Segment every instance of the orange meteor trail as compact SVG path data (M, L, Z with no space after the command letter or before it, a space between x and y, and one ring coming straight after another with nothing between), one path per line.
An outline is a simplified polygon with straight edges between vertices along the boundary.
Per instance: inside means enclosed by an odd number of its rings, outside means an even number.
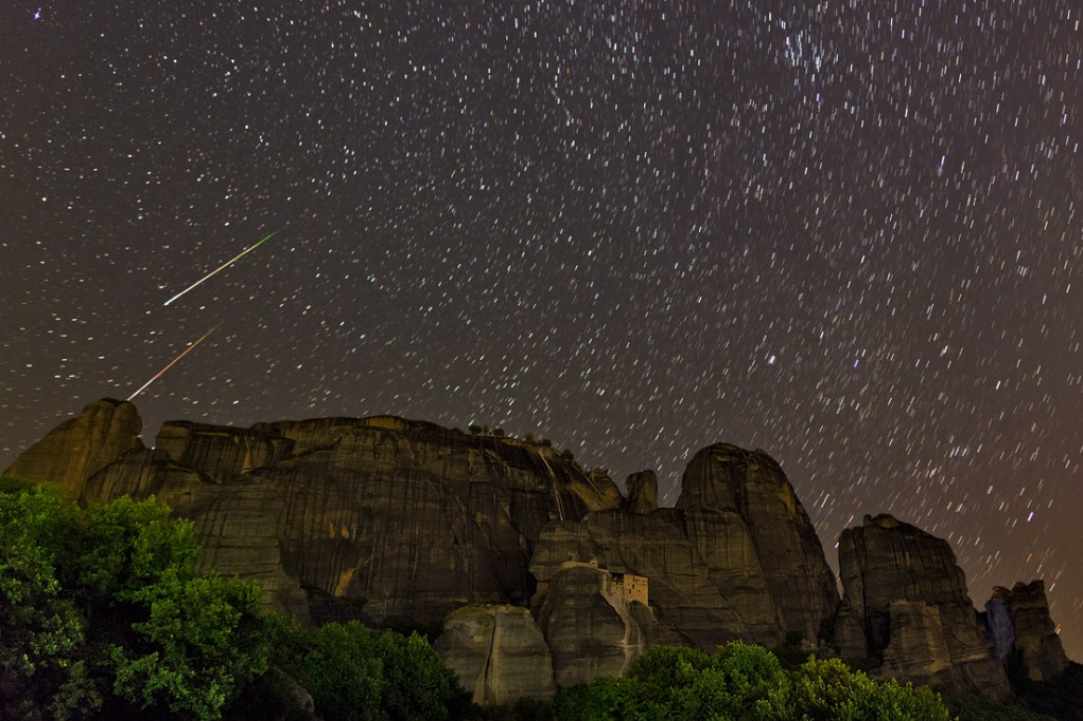
M214 327L209 331L190 345L144 384L127 398L128 402L132 400L146 389L195 348L213 333L221 324Z

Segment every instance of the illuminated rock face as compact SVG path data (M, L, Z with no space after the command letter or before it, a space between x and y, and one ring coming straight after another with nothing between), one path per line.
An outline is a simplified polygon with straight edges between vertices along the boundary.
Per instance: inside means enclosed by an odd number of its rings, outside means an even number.
M164 423L153 451L138 442L139 418L132 404L103 400L57 428L17 460L11 470L27 480L52 483L85 502L107 500L125 494L141 497L156 495L195 523L202 537L204 567L254 580L263 586L273 604L306 619L358 618L373 624L431 627L440 624L449 611L472 603L527 603L535 588L527 565L542 528L552 521L581 519L588 510L620 506L622 497L599 473L591 477L572 460L549 447L512 438L472 434L388 416L265 423L246 429L182 422Z
M729 444L715 444L700 451L694 456L684 474L678 508L683 509L692 527L720 526L727 535L736 539L751 573L756 561L770 597L780 617L784 637L801 639L806 647L815 647L829 632L839 604L835 575L827 564L820 541L806 512L780 465L763 451L748 451ZM730 544L713 551L723 557L729 556ZM711 534L703 539L710 544Z
M260 583L270 604L308 622L359 619L369 624L444 630L438 648L481 703L503 703L522 696L546 697L556 687L620 674L648 647L667 643L709 648L737 639L775 647L798 640L806 649L829 647L885 676L1001 699L1010 696L1005 664L1037 682L1053 679L1068 665L1052 622L1041 582L997 590L981 623L967 595L965 579L947 542L888 516L867 517L863 525L843 532L839 545L843 603L811 522L779 464L764 453L718 443L696 453L684 474L682 493L675 508L657 508L657 479L651 471L630 475L625 499L603 468L587 471L549 445L499 435L473 434L391 416L264 422L246 429L177 421L164 424L152 450L139 441L141 422L133 405L107 398L60 425L18 458L6 473L24 480L52 485L84 503L154 495L195 524L203 544L202 567Z
M444 630L433 646L446 665L455 672L464 688L471 692L473 702L484 705L507 705L521 698L545 699L555 694L552 661L548 644L527 608L508 605L465 606L452 612L444 622Z
M840 569L845 592L835 636L844 655L865 659L885 675L958 693L978 693L994 699L1006 699L1012 694L1003 665L996 659L992 643L986 636L967 591L965 576L947 542L888 515L865 518L864 525L844 531L840 539Z
M112 399L103 399L85 407L80 414L60 424L38 442L20 455L4 474L22 481L49 484L73 499L78 497L87 478L124 454L143 447L139 437L142 427L142 422L134 404Z

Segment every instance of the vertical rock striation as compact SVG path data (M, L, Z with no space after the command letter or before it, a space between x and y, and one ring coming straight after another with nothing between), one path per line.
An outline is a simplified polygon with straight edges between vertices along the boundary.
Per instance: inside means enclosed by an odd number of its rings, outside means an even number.
M1053 681L1070 665L1054 623L1051 618L1043 581L1037 580L1030 583L1017 583L1011 590L1000 587L995 588L991 599L987 603L987 620L994 638L998 657L1031 681L1040 682Z
M549 591L538 613L538 622L552 654L554 677L558 686L565 687L586 683L601 677L618 677L624 674L633 661L646 650L648 633L639 623L648 616L632 614L632 606L641 604L629 603L609 573L590 564L568 563L551 579Z
M508 705L521 698L546 699L555 693L552 660L544 637L527 608L507 605L463 607L452 612L445 621L443 631L433 646L446 665L455 672L464 688L471 692L473 701L481 705Z
M967 592L966 580L948 543L886 514L866 518L862 526L845 530L839 540L840 567L845 597L836 627L836 641L843 653L852 653L864 646L863 658L883 674L920 684L926 683L951 692L978 693L994 699L1006 699L1012 695L1004 669L984 635Z
M826 561L820 541L808 516L779 464L763 451L748 451L729 444L716 444L702 450L693 458L684 474L682 492L677 507L685 511L689 526L701 530L695 535L705 541L703 551L707 557L723 560L738 558L746 576L758 565L771 599L780 617L783 635L800 637L807 646L814 646L828 634L839 603L835 577ZM740 587L742 579L736 578L732 581Z

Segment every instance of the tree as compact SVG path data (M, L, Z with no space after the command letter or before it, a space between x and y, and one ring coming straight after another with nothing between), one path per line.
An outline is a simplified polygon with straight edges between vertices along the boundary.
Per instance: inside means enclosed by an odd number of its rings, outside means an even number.
M101 697L87 680L85 621L72 599L65 594L58 572L74 541L68 533L77 523L77 510L53 494L35 491L0 494L0 688L5 689L0 699L0 717L32 718L46 708L54 719L70 718L75 708L95 709L101 704Z
M818 661L812 658L795 671L787 671L775 655L761 647L737 642L725 645L714 656L695 649L661 647L650 650L634 663L627 678L616 680L597 680L588 685L559 691L555 704L556 717L564 721L950 721L951 716L939 697L927 688L915 689L892 682L879 683L860 672L853 671L839 660Z
M0 493L0 694L22 700L14 706L0 706L0 716L33 719L46 715L57 720L85 718L123 698L156 711L156 716L180 715L205 721L217 721L228 704L251 679L265 670L269 646L264 634L258 587L239 581L196 575L198 549L191 524L170 518L168 508L152 499L138 502L125 498L84 510L49 491L37 489Z
M326 624L311 634L286 621L280 621L277 630L277 663L312 693L318 712L328 721L444 721L451 718L452 710L464 705L466 697L453 673L444 667L439 658L425 639L415 633L407 637L390 631L376 632L357 622Z

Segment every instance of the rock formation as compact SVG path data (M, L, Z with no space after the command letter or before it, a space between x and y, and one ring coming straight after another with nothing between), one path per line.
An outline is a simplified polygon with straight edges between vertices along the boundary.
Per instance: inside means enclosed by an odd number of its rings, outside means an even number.
M535 590L527 565L541 529L551 521L581 519L589 509L620 505L620 493L551 448L508 437L470 435L431 424L384 416L362 419L325 419L258 424L248 429L180 422L165 423L153 451L144 449L134 436L141 424L132 404L102 401L57 428L17 460L11 472L29 480L54 483L86 501L105 500L127 493L139 498L156 494L197 525L204 549L204 564L224 573L241 575L261 583L275 605L306 619L358 618L373 624L436 627L453 608L480 603L526 603Z
M827 634L839 603L835 577L826 561L821 544L808 516L779 464L763 451L750 452L728 444L717 444L702 450L694 456L684 475L681 496L676 506L684 511L690 528L704 529L698 536L706 542L701 547L706 557L718 559L717 566L728 567L736 549L744 577L731 579L739 586L755 575L756 565L780 617L784 636L795 635L811 647Z
M654 471L648 470L630 474L626 480L626 488L629 495L623 508L630 513L645 514L650 513L657 509L658 489L658 480Z
M552 661L546 641L527 608L508 605L465 606L452 612L445 621L443 632L433 646L448 667L455 672L463 686L472 693L472 701L483 705L506 705L522 698L550 698L555 692Z
M987 618L995 643L997 655L1011 669L1020 671L1029 680L1039 682L1051 681L1061 675L1070 664L1050 615L1043 581L1037 580L1030 583L1017 583L1011 590L1000 587L995 588L992 597L986 604Z
M70 497L78 497L86 480L96 472L129 451L143 449L139 436L143 424L133 404L112 399L104 399L86 406L80 414L58 425L41 440L20 455L4 474L20 480L35 483L48 483Z
M545 600L538 613L538 621L552 654L554 676L558 686L566 687L589 682L597 677L620 677L635 659L647 649L648 633L639 623L650 618L649 614L632 615L632 605L642 605L628 600L610 573L591 565L572 562L564 565L552 578Z
M868 660L883 674L921 684L925 683L951 692L978 693L994 699L1006 699L1012 695L1004 669L983 633L967 591L966 580L948 543L886 514L874 518L866 516L863 526L844 530L839 545L841 575L844 587L844 599L836 629L836 643L845 657Z
M1068 666L1040 582L997 590L981 623L967 594L965 579L947 542L886 515L844 532L839 545L843 603L811 522L780 465L765 453L717 443L696 453L684 474L682 493L675 508L658 508L658 479L650 470L628 476L626 499L604 469L585 470L550 444L482 432L468 433L391 416L280 421L239 428L184 422L164 423L151 450L138 441L142 422L132 404L103 399L57 427L17 459L7 473L24 480L51 484L83 502L156 495L195 524L203 544L203 567L259 582L271 604L306 621L357 619L375 625L434 629L444 624L437 648L481 704L549 696L555 687L623 673L643 650L655 644L686 644L708 649L737 638L774 647L799 641L808 650L832 646L845 658L884 675L1001 700L1011 695L1004 663L1038 683L1057 677Z

